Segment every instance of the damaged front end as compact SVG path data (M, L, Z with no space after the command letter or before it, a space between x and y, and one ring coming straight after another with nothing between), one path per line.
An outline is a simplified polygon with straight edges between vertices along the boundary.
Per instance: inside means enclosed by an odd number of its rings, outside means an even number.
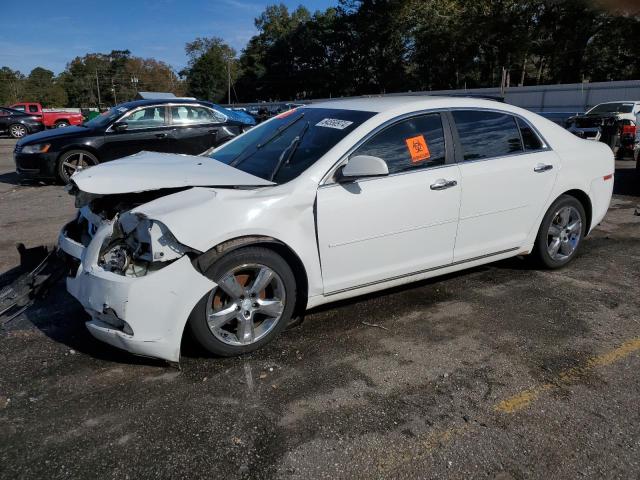
M178 242L166 225L139 212L134 212L135 208L156 199L185 189L164 189L147 192L107 195L91 195L72 186L69 192L76 196L76 204L79 208L78 217L62 229L59 238L59 248L67 255L71 266L67 280L67 289L81 303L92 318L86 325L92 334L103 341L137 354L157 357L175 362L179 360L180 343L184 326L192 309L204 294L216 285L193 268L191 258L200 253Z
M199 253L194 250L180 244L166 226L160 222L147 218L143 213L133 213L131 209L160 197L175 193L183 189L168 189L132 194L104 195L94 195L79 191L75 186L70 189L70 193L76 195L76 205L79 209L77 219L64 227L68 237L87 248L101 228L106 235L99 248L98 265L105 270L125 276L139 277L163 267L188 253ZM68 254L77 258L77 248Z

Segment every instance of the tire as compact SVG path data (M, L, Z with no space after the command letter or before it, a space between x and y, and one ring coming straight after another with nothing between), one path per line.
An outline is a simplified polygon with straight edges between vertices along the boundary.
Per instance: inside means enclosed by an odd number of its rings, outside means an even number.
M199 344L214 355L224 357L236 356L257 350L273 340L290 322L296 303L296 283L294 275L289 265L280 255L269 249L261 247L245 247L231 252L219 259L205 271L205 275L219 285L206 294L195 307L190 316L188 323L191 332Z
M63 128L69 126L69 122L65 120L60 120L62 121L57 121L55 124L55 128Z
M57 164L57 175L60 181L64 184L68 184L71 176L75 171L99 164L98 158L93 154L85 150L71 150L64 153L59 157Z
M534 247L535 256L541 266L548 269L556 269L564 267L574 259L578 251L587 230L585 210L581 202L572 196L562 195L550 207L544 217Z
M12 138L19 139L24 137L29 134L27 127L21 124L13 124L9 126L8 130L9 134Z

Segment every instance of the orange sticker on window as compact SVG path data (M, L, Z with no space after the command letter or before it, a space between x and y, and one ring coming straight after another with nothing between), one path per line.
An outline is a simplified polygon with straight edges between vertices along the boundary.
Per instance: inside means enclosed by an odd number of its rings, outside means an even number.
M411 157L412 163L415 163L429 159L431 155L427 145L427 143L423 135L412 137L405 140L407 146L409 150Z

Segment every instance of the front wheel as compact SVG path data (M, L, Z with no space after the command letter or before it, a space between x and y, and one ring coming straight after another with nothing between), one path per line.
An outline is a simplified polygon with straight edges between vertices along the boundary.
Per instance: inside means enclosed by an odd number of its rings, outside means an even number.
M28 130L27 129L24 125L20 124L14 124L9 127L9 133L12 138L14 138L18 139L22 138L28 134Z
M198 304L190 316L189 326L197 341L206 349L215 355L228 357L238 355L256 350L273 340L289 323L295 306L296 296L296 284L294 274L285 260L273 251L263 247L247 247L228 253L206 270L205 275L217 284Z
M71 177L76 171L84 169L99 163L97 157L91 153L83 150L72 150L65 153L59 158L57 168L58 177L63 184L68 184Z
M583 206L575 197L564 195L555 201L546 213L539 231L534 249L538 259L544 267L552 269L560 268L566 265L575 257L587 230L585 210Z

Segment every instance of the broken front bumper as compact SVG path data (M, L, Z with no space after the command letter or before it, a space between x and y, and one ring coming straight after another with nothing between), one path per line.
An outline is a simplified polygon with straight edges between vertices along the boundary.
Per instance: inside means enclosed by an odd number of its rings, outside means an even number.
M105 222L96 231L90 243L86 247L66 233L74 227L70 223L60 233L58 242L61 250L78 261L77 271L67 278L67 289L83 306L92 318L86 325L92 335L102 341L136 354L155 357L175 362L179 361L182 335L190 313L199 300L217 285L194 269L189 258L184 256L161 269L140 277L124 276L104 270L98 264L100 249L105 239L112 234L113 224Z

